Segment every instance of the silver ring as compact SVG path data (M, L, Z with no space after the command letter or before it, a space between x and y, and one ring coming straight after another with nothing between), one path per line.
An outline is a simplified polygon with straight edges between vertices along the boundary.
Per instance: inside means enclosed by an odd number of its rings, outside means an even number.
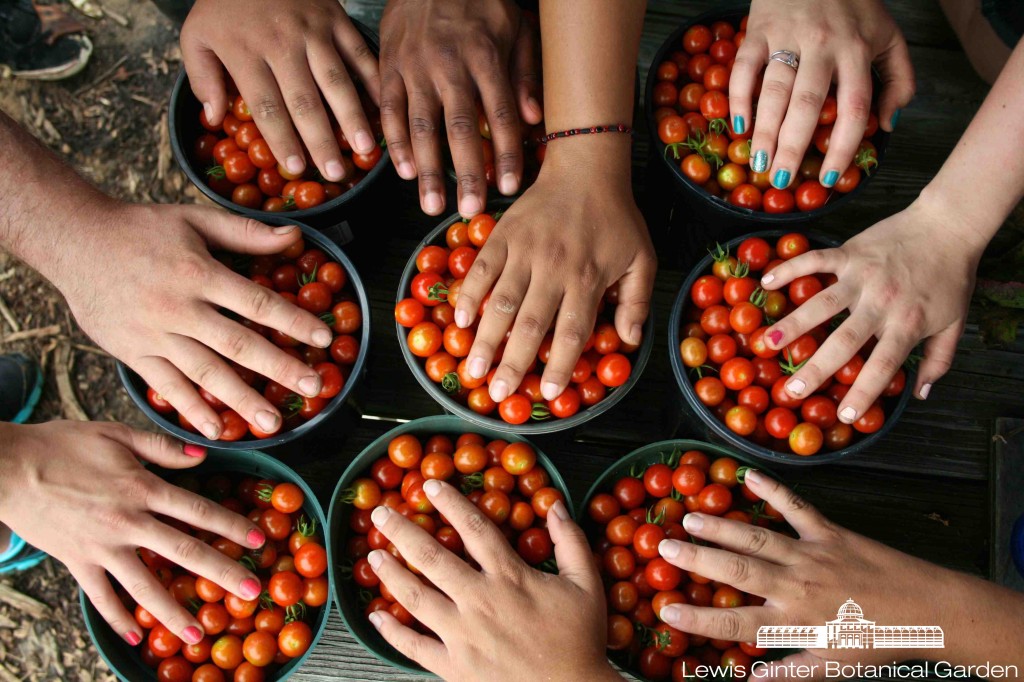
M797 70L799 66L799 59L798 55L791 51L787 50L777 50L770 55L770 60L777 61Z

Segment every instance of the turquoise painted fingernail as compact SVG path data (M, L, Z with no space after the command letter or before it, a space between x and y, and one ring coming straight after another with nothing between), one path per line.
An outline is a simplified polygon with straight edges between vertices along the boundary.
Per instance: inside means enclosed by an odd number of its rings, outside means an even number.
M825 175L822 181L822 185L827 188L830 188L834 186L838 179L840 174L837 170L829 170Z
M897 109L894 113L891 119L890 123L892 128L894 129L899 120L901 113L901 109Z
M738 115L733 117L733 129L736 134L743 134L745 130L745 122L742 116Z
M788 185L790 181L791 175L789 171L784 169L781 169L776 171L772 180L772 185L778 189L785 189Z
M751 167L754 172L761 173L766 172L768 165L768 156L767 152L763 150L759 150L755 154L751 163Z

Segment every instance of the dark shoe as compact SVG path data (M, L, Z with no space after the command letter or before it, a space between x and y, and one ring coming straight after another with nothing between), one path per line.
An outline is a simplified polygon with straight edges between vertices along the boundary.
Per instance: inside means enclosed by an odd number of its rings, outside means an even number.
M87 64L93 49L92 43L84 33L84 26L66 15L58 5L35 6L30 0L0 0L0 65L6 65L15 77L38 80L58 80L70 77L80 72Z
M31 415L40 398L43 385L43 376L40 368L34 361L20 353L0 355L0 421L18 423L24 423Z

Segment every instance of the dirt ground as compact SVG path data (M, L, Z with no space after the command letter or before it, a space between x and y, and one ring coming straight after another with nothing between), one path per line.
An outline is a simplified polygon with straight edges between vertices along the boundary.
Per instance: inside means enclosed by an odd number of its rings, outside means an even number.
M101 188L116 196L133 201L190 202L197 198L174 163L166 135L166 103L181 64L176 28L148 2L136 0L102 0L96 4L106 11L102 19L89 19L62 2L62 7L86 26L96 48L89 65L80 75L59 83L33 83L0 76L0 107ZM31 270L0 249L0 353L22 352L42 362L47 385L33 421L70 418L82 413L95 420L119 420L139 427L152 428L121 388L112 358L94 346L77 326L58 291ZM78 586L63 565L49 558L36 569L0 580L0 682L19 680L65 680L72 681L115 680L90 643L78 604ZM32 597L43 605L24 604L13 591Z

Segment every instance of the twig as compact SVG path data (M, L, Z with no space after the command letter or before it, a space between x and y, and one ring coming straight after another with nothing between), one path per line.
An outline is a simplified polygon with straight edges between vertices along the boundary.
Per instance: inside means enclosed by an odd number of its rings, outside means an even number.
M4 666L0 665L0 682L22 682L22 680L6 669Z
M66 418L81 421L90 421L89 417L78 401L73 388L71 376L73 364L72 348L70 344L63 344L57 351L55 370L57 385L61 401L63 414Z
M2 297L0 297L0 312L11 328L12 332L16 333L21 331L21 328L18 322Z
M152 100L141 95L135 94L134 93L130 95L130 99L140 103L154 108L158 106L158 104Z
M107 16L123 27L128 27L130 22L128 18L112 10L105 5L100 5L101 9L104 13Z
M57 347L59 342L57 338L51 338L48 344L42 349L40 360L40 368L45 377L48 368L50 355Z
M0 282L6 281L8 279L12 278L16 273L16 268L13 267L8 270L0 275Z
M72 94L75 97L79 97L100 84L112 76L128 59L128 55L124 55L115 63L92 82L80 88Z
M18 591L6 583L0 583L0 601L34 618L44 618L49 616L50 608L45 604Z
M72 344L75 349L93 354L107 357L111 357L109 353L98 347L79 343Z
M44 327L20 331L8 335L2 339L0 339L0 343L8 343L41 337L58 335L61 331L60 325L55 324Z

